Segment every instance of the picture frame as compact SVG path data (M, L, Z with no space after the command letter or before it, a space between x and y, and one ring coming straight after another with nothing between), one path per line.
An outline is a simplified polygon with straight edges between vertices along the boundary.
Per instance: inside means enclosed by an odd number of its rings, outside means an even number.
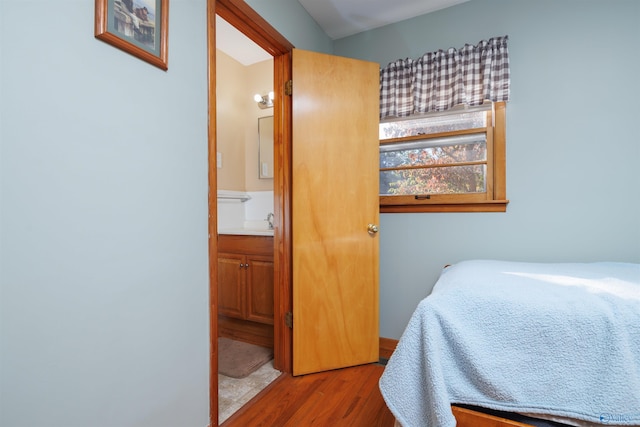
M163 70L168 70L168 23L169 15L168 4L169 0L95 0L95 37Z

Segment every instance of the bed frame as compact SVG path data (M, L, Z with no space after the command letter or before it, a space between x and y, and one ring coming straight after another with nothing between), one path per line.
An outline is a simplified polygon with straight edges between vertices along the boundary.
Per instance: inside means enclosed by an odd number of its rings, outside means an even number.
M452 411L456 419L456 423L457 427L534 427L529 424L526 424L476 411L452 405ZM402 427L396 420L393 427Z
M457 422L457 427L531 427L531 425L491 415L465 408L463 408L452 405L452 410Z

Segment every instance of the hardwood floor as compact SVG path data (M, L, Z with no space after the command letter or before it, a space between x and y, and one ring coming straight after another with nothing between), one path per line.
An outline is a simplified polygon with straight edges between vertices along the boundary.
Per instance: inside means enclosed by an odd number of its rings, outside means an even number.
M369 364L355 367L295 377L286 374L282 375L241 409L221 425L227 427L267 427L304 426L392 427L395 419L384 402L378 387L378 381L384 369L380 364Z

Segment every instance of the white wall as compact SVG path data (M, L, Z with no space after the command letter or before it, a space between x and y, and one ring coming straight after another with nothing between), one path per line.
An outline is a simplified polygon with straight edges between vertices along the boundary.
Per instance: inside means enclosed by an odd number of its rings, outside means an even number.
M234 191L218 190L217 212L218 216L217 229L220 231L245 228L254 229L262 229L268 226L267 215L274 212L274 195L273 191L260 191L238 192ZM247 201L241 201L240 197L248 197Z
M207 208L207 97L206 0L170 0L169 71L165 72L93 38L94 2L82 0L1 0L0 7L0 161L1 168L0 271L0 425L9 427L30 426L207 426L209 373Z

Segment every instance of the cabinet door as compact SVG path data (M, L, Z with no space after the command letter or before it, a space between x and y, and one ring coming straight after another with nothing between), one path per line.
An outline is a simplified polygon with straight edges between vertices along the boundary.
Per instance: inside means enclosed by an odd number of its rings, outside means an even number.
M246 319L262 323L273 324L274 312L274 267L273 258L269 256L255 255L247 255L247 262L249 266L246 271L247 313Z
M244 297L245 257L239 254L219 253L218 258L218 313L231 317L240 318L244 318Z
M297 375L378 361L379 344L378 321L378 238L376 234L379 214L379 150L378 133L379 111L379 64L298 50L293 50L293 58L292 229L293 243L293 374Z

